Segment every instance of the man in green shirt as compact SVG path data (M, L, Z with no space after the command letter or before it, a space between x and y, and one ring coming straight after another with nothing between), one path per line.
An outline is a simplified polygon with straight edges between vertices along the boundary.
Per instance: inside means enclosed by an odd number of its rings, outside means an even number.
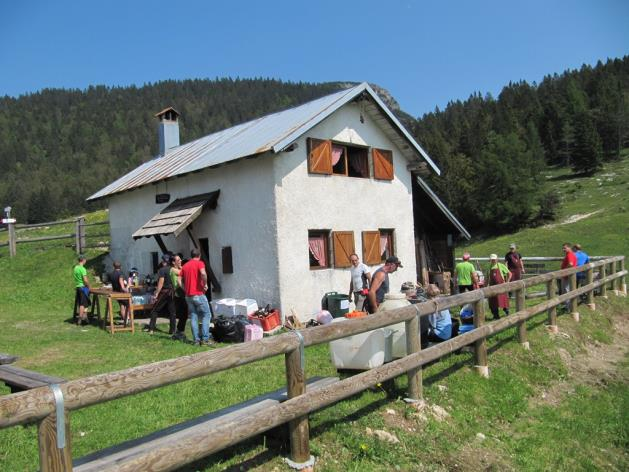
M471 256L467 252L463 254L463 261L455 265L455 277L457 281L458 288L460 293L473 290L478 287L478 283L477 276L474 265L469 260Z
M79 316L77 320L77 325L81 326L87 322L86 308L90 306L89 295L90 286L87 276L87 271L85 267L86 260L85 256L81 255L78 258L78 262L73 269L73 278L75 286L75 305L79 305Z

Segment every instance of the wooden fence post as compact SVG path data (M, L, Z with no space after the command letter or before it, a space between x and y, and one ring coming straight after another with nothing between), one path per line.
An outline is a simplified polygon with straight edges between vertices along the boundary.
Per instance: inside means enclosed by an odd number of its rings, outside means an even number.
M620 283L620 288L622 292L625 296L627 295L627 291L626 278L627 277L623 276ZM620 262L620 270L623 271L625 270L625 257L623 256Z
M85 248L86 244L85 235L85 218L82 216L76 218L75 233L75 242L77 255L81 254Z
M302 342L301 347L285 354L285 363L287 382L287 393L288 399L296 397L305 393L306 387L305 378L304 363L303 339L300 332L295 331ZM290 460L296 464L303 464L310 460L308 414L290 421L288 425L291 451L290 456Z
M15 223L9 223L7 224L8 228L9 246L9 251L10 257L15 257L16 255L16 238Z
M527 339L527 334L526 323L527 322L523 321L517 324L518 330L518 338L519 342L525 350L530 350L530 345ZM524 286L516 290L516 312L522 311L525 307L525 288Z
M417 316L405 322L406 340L406 345L407 355L409 355L420 351L421 349L420 329L419 314ZM422 377L422 367L409 370L407 374L408 378L408 398L411 400L417 400L421 399L423 394Z
M556 334L558 333L557 318L557 312L556 305L548 309L548 321L549 325L548 328L551 333ZM555 297L556 293L556 279L552 279L547 282L547 299L550 300Z
M579 318L580 316L577 310L578 297L573 297L569 303L570 311L575 322L579 322ZM577 282L576 273L574 273L569 276L570 291L572 292L577 289Z
M594 289L587 291L587 300L586 302L589 309L594 310L595 310L594 293ZM593 270L591 266L587 269L586 274L586 284L589 285L593 283L594 277Z
M71 450L69 416L65 413L65 442L64 447L60 449L57 444L58 438L56 420L56 413L53 413L41 420L38 426L38 436L39 450L40 468L42 472L67 472L72 471L72 457Z
M612 287L614 291L614 294L618 296L620 291L621 283L620 277L612 281ZM612 264L612 269L611 273L616 274L619 270L620 265L618 261L614 261Z
M606 264L602 264L600 267L599 272L599 279L601 280L605 278L607 274L606 268ZM601 284L600 289L600 293L601 297L605 299L608 298L607 295L607 284Z
M487 358L487 347L486 338L475 341L475 359L476 363L475 367L478 373L483 377L489 377L489 372ZM474 324L475 328L481 327L485 322L484 298L482 298L474 303Z

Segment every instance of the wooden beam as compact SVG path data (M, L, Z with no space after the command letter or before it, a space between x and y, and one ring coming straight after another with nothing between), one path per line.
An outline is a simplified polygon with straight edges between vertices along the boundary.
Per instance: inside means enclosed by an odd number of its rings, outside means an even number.
M161 237L162 236L158 234L154 234L156 235L153 235L158 245L162 251L163 254L166 254L168 251Z

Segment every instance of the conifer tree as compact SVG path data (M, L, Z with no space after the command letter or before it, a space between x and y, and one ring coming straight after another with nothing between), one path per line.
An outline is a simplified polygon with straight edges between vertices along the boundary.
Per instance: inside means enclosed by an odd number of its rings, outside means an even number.
M590 175L601 168L603 152L600 138L597 132L592 119L586 111L578 114L575 120L575 139L572 151L572 167L575 172L580 173L584 173Z

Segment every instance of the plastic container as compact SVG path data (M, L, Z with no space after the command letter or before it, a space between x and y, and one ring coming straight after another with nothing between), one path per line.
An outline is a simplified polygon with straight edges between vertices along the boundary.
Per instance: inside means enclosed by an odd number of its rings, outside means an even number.
M333 318L329 311L325 310L321 310L318 314L317 312L316 318L317 322L318 322L323 325L333 322Z
M392 347L392 358L398 358L404 357L407 355L406 346L406 334L405 323L403 322L387 327L393 331L391 343ZM379 305L377 313L381 313L398 308L409 306L410 302L406 299L406 294L402 293L387 293L385 296L384 302Z
M250 324L245 326L245 334L244 341L246 342L261 339L263 338L263 329L258 325L254 324Z
M249 315L248 318L251 323L259 326L266 332L270 331L281 325L281 319L279 310L274 310L267 316L261 317L253 315Z
M240 300L236 300L235 305L235 314L238 315L248 316L254 313L258 310L258 305L255 299L242 299Z
M327 309L331 313L334 318L338 318L343 317L349 312L349 296L345 294L340 294L337 292L329 292L324 295L324 302L322 308Z
M362 318L367 316L367 313L362 311L354 311L347 313L344 317L350 319L355 318Z
M390 351L390 331L381 328L330 342L330 348L331 360L337 369L346 369L367 370L380 366L385 362L387 351ZM343 318L333 319L333 323L350 321Z
M236 314L236 300L233 298L226 298L222 299L212 300L212 310L214 315L235 316Z

